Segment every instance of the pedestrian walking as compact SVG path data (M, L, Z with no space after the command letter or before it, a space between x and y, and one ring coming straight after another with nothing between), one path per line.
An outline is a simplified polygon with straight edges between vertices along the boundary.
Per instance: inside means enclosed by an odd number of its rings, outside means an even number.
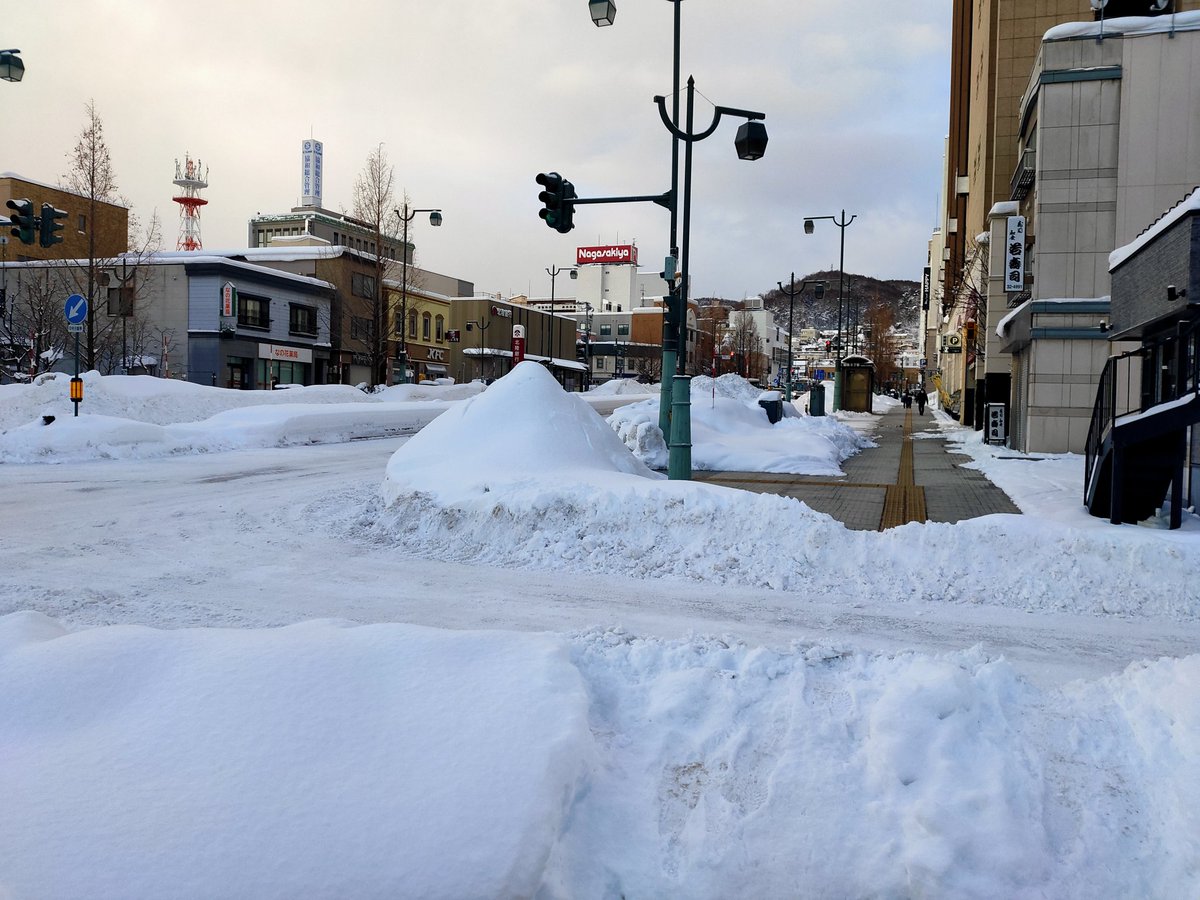
M911 409L912 404L913 400L912 394L906 390L903 394L901 399L905 409Z
M928 396L923 387L919 387L914 398L917 404L919 414L924 416L925 407L928 401Z

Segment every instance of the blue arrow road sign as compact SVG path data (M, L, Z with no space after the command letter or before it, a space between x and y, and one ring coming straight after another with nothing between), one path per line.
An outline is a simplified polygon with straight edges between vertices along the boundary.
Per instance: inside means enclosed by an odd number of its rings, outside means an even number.
M65 305L65 315L66 319L69 324L78 324L83 322L87 318L88 306L87 299L83 296L78 294L72 294L67 299Z

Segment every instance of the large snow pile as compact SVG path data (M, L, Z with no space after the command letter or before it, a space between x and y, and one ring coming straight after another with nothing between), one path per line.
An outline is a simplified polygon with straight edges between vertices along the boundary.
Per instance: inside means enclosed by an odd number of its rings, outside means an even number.
M579 396L566 393L543 366L526 360L481 394L457 405L421 431L396 452L388 464L384 485L385 502L391 503L417 495L434 498L442 504L490 502L489 492L511 504L519 494L536 506L544 501L538 495L555 491L558 486L604 485L616 479L651 480L659 478L628 453L612 431Z
M272 391L241 391L149 376L103 376L93 370L81 374L86 392L80 414L98 415L161 425L204 420L225 411L250 407L302 404L348 404L380 402L455 401L482 392L483 385L403 385L386 388L370 394L349 385L289 386L285 389ZM70 377L59 372L40 376L31 384L0 385L0 432L38 420L47 413L61 419L73 415L74 408L69 398Z
M90 372L83 374L85 395L78 417L69 399L69 379L62 375L43 375L32 384L0 385L0 463L73 462L94 459L149 458L157 456L310 443L324 443L414 433L456 401L482 392L483 385L402 385L370 393L345 385L296 386L274 391L239 391L147 376L104 376ZM54 417L48 426L43 416Z
M57 898L359 897L615 897L956 896L1192 897L1200 891L1200 783L1193 771L1200 748L1200 657L1135 665L1120 675L1041 692L978 649L942 655L868 655L809 645L775 651L712 639L644 640L611 630L559 636L314 622L268 630L101 628L72 633L37 613L0 617L0 797L0 883L6 896Z
M649 395L658 393L661 389L661 384L645 384L630 378L615 378L593 387L587 393L594 396Z
M427 557L567 572L615 573L645 579L675 578L807 592L830 600L884 595L898 602L935 601L1114 615L1158 615L1195 620L1200 614L1194 581L1200 562L1200 544L1190 532L1062 526L1059 522L1019 516L991 516L955 524L915 523L881 533L856 532L792 499L698 483L656 480L577 397L565 393L541 367L529 363L499 380L485 393L450 410L397 451L388 463L382 502L326 513L331 527L360 541L387 542Z
M840 461L873 443L835 418L788 415L773 426L759 401L762 391L739 376L726 373L715 380L701 375L691 380L692 467L698 471L748 471L833 476L841 475ZM616 409L607 420L631 452L653 469L667 469L670 450L658 425L660 400L656 397Z
M200 421L225 410L269 404L371 402L371 397L353 387L341 385L302 387L276 391L239 391L147 376L101 376L97 371L82 372L85 392L80 412L161 425L179 422ZM26 424L48 413L62 419L73 415L74 409L69 397L69 376L58 372L38 377L33 384L0 385L0 431Z

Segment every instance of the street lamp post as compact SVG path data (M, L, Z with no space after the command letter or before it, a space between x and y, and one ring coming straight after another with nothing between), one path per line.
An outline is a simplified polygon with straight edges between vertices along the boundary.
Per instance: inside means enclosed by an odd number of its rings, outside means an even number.
M815 220L829 220L839 227L840 231L838 312L837 339L837 355L835 359L836 376L833 406L834 411L841 409L843 384L841 360L844 352L843 340L844 258L845 228L858 217L852 214L847 221L844 208L840 218L831 215L823 216L804 216L804 234L813 234Z
M713 134L725 114L747 119L739 128L734 143L740 159L757 160L764 155L767 142L766 130L761 121L766 114L732 107L714 106L712 122L702 131L694 132L694 78L689 76L687 84L686 118L684 130L679 129L667 116L664 96L655 97L663 123L674 136L685 144L682 231L681 275L675 311L676 341L676 368L672 386L672 408L669 450L669 479L689 480L691 475L690 379L686 374L687 299L689 291L691 200L693 145Z
M793 378L792 374L793 366L793 357L792 342L794 338L793 326L794 316L794 301L796 297L802 294L805 288L811 285L814 287L814 299L818 300L822 299L826 283L822 281L804 280L797 289L794 272L792 272L789 283L790 287L785 289L782 282L778 282L780 290L789 296L789 303L787 369L786 389L788 402L792 401Z
M18 49L0 50L0 80L11 82L18 82L22 80L25 68L23 62L18 54L22 51Z
M418 213L429 213L430 224L435 227L441 226L443 218L440 209L433 208L423 209L410 209L406 200L402 205L402 209L395 209L395 214L402 224L402 244L401 248L402 264L401 301L398 358L400 369L399 383L404 384L408 383L406 342L407 338L406 331L408 322L407 309L408 263L409 253L408 226ZM376 249L382 254L382 248Z
M670 285L670 296L664 317L662 363L663 376L659 421L660 428L669 439L670 454L669 478L686 480L691 478L689 381L686 376L686 315L688 290L687 265L690 231L690 181L692 144L709 136L716 128L723 114L739 115L749 120L740 127L735 144L742 159L756 159L762 157L767 142L766 129L758 120L765 118L763 114L717 106L711 126L699 135L692 132L694 81L689 76L687 118L685 129L680 129L680 88L681 0L668 0L674 4L672 112L668 120L663 97L654 97L672 139L672 167L669 209L671 218L670 254L665 271ZM612 0L589 0L589 12L596 26L610 26L615 21L616 5ZM679 253L679 144L686 142L683 205L683 253ZM682 260L681 277L675 278L675 260ZM669 389L667 378L672 370L676 374Z
M121 258L121 265L120 286L118 290L119 308L122 324L122 368L125 375L129 374L129 360L127 344L127 321L132 309L132 297L127 297L127 282L136 278L137 270L136 265L131 273L128 269L127 256L123 254Z
M479 380L484 381L483 370L483 348L484 336L483 332L489 328L491 323L490 319L485 325L481 317L479 321L471 320L465 323L469 332L473 327L479 331Z
M591 341L593 320L592 318L593 308L590 302L585 301L586 318L585 351L587 370L587 382L586 386L589 390L592 385L592 358Z

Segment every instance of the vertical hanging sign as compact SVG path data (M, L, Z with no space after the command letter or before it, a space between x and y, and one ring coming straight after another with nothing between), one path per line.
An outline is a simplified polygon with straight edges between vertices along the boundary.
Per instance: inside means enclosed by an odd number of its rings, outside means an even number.
M923 269L922 294L922 310L928 310L930 305L931 275L931 267L926 265Z
M221 310L220 315L224 318L231 318L237 316L237 291L232 282L227 282L222 286L221 295Z
M302 205L308 207L320 207L322 200L322 186L323 142L310 139L303 142L302 165Z
M1005 292L1021 292L1024 288L1025 230L1026 222L1024 216L1009 216L1007 220L1005 247Z
M512 341L511 348L512 352L513 364L515 366L524 360L525 354L526 336L524 326L518 325L514 325L512 331Z

